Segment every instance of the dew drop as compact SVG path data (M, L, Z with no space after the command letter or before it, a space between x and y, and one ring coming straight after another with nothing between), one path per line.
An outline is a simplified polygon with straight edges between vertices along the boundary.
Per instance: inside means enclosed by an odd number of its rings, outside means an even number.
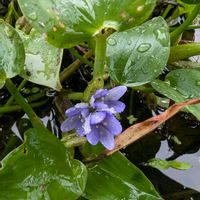
M139 46L137 49L138 51L142 53L147 51L151 48L151 44L147 43L143 43L140 45Z
M111 46L115 46L117 43L116 39L112 38L109 38L108 40L108 44Z
M128 45L131 45L132 43L131 39L130 41L129 39L127 42Z
M37 18L36 12L33 12L29 14L28 17L32 20L36 20Z

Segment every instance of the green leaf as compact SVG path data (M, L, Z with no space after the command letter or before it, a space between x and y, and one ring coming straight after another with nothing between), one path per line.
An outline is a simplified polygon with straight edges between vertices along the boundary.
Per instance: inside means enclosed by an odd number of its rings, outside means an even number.
M83 193L85 186L87 175L86 167L79 161L70 159L70 154L58 139L50 132L44 129L29 129L25 134L25 142L20 146L5 157L2 162L2 167L0 170L0 192L1 190L0 200L10 199L11 200L41 200L45 199L58 200L75 200Z
M155 200L162 199L155 190L153 186L140 170L136 167L120 153L115 153L115 154L99 162L94 164L90 164L88 167L88 179L85 192L83 196L87 199L94 200L122 200L120 199L127 200L133 199L144 200Z
M167 79L169 80L165 82L159 80L155 80L151 82L152 87L157 91L170 99L171 99L177 103L183 102L187 100L192 98L199 97L198 90L199 92L200 86L198 87L198 81L200 77L200 72L196 70L190 69L180 69L178 70L174 70L168 74ZM198 104L196 105L190 105L185 107L184 110L189 112L193 114L199 121L200 119L200 105Z
M0 87L1 89L4 85L7 78L11 78L17 75L23 70L24 64L25 55L24 54L24 48L21 39L18 34L13 27L8 24L2 20L0 20Z
M184 162L173 161L175 160L171 161L168 161L157 158L152 158L154 159L150 159L147 163L147 165L155 168L161 170L165 170L171 167L172 168L174 168L180 170L186 170L191 168L193 166L188 163Z
M112 79L120 84L123 84L131 87L141 85L149 82L156 78L161 72L165 66L167 62L169 54L170 49L170 45L168 29L165 21L160 17L153 19L138 27L130 29L126 31L112 34L107 41L108 45L107 52L107 60L110 73Z
M156 4L156 0L106 0L92 0L88 1L84 0L52 0L47 2L46 0L38 0L36 4L34 0L18 0L18 2L22 11L29 21L38 31L42 33L46 33L49 41L53 44L59 47L65 47L69 48L89 39L99 32L104 28L112 28L116 30L120 30L129 28L137 25L142 23L149 17L153 10Z
M186 3L189 4L196 4L200 3L200 0L181 0L181 1Z
M60 68L62 59L63 51L62 49L59 49L49 44L46 40L44 36L39 33L35 32L37 31L33 31L28 35L27 35L21 31L18 31L22 39L24 44L26 57L25 60L25 70L23 70L20 74L21 76L29 81L42 85L50 87L59 91L62 88L60 83L59 76Z

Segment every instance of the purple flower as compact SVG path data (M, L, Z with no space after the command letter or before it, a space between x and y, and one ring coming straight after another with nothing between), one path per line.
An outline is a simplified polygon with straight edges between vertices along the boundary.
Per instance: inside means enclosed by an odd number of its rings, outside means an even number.
M62 132L67 132L73 129L75 129L78 135L82 136L86 136L87 139L90 144L95 145L100 141L106 148L110 150L114 148L115 144L114 143L114 137L122 132L122 127L120 123L114 115L122 112L125 108L125 104L118 100L123 96L127 89L125 86L119 86L109 90L103 89L97 90L90 100L90 104L85 103L81 103L77 104L73 107L68 109L65 113L68 118L62 123L61 128Z

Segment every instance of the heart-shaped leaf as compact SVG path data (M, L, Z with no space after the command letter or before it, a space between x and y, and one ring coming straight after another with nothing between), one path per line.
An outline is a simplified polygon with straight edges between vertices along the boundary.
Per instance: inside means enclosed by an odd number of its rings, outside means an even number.
M49 44L46 40L44 36L39 33L32 31L29 35L25 35L22 31L19 31L21 37L23 41L25 50L26 57L25 60L25 70L23 70L20 74L22 77L32 82L42 85L50 87L59 91L61 89L61 85L59 79L59 75L63 51L62 49L59 49Z
M62 143L50 132L44 129L29 129L25 134L25 142L20 146L5 157L2 162L2 167L0 170L0 192L1 190L0 200L6 200L4 199L15 200L21 199L26 200L42 199L61 200L75 200L83 193L85 186L87 175L86 167L81 163L79 161L70 159L70 154L66 150Z
M169 54L170 49L170 45L168 29L165 21L160 17L153 19L138 27L130 29L126 31L112 34L107 41L108 45L107 52L107 60L110 73L112 79L120 84L123 84L129 86L136 86L144 84L149 82L156 78L161 72L165 66L167 62Z
M176 102L179 103L193 98L200 97L200 71L193 69L177 69L179 70L174 70L169 73L166 77L167 82L159 81L161 80L156 80L152 81L151 85L155 88L154 89ZM185 110L193 114L199 121L200 119L200 105L190 105L185 108Z
M117 153L97 163L88 166L88 179L84 195L87 199L94 200L128 200L132 199L145 200L155 200L162 199L155 190L153 186L150 182L138 168L137 168L128 160L120 153Z
M96 34L104 28L112 28L116 30L120 30L128 28L140 24L149 17L156 3L156 0L103 0L92 0L88 1L84 0L52 0L47 2L46 0L37 0L37 4L35 0L18 0L20 6L22 11L27 18L33 26L35 28L42 33L46 33L49 41L53 44L59 47L71 47L76 45L90 38Z
M24 54L24 48L21 39L18 34L13 27L8 24L2 20L0 20L0 87L1 89L4 85L7 78L11 78L17 75L23 70L24 64L25 55Z

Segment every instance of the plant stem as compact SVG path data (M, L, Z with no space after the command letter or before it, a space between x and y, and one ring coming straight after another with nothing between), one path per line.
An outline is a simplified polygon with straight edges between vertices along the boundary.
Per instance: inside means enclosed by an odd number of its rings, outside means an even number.
M27 82L27 80L23 79L23 81L22 81L17 89L19 91L24 87ZM14 98L12 95L8 100L5 105L7 106L11 104L13 102Z
M80 60L78 61L82 61L81 62L86 64L92 68L93 68L93 63L89 61L88 60L86 57L79 55L79 54L75 49L71 48L70 50L69 48L69 52L73 55L78 59Z
M193 11L189 13L187 19L185 20L183 24L182 24L172 32L171 33L170 35L171 39L171 45L174 45L177 41L182 32L184 32L190 24L191 24L198 14L200 9L200 4L197 4L193 10Z
M77 60L71 64L60 73L60 81L62 82L69 78L80 66L82 63L80 60ZM91 57L92 53L92 51L88 51L83 57L87 59L87 58Z
M171 47L170 51L170 55L169 58L168 63L172 63L177 61L185 59L192 56L199 55L200 55L200 43L191 43L187 44L179 45Z
M96 42L95 53L95 58L93 74L93 78L90 82L87 88L85 89L84 94L84 100L87 101L88 101L92 94L98 89L103 88L104 84L104 69L106 58L106 40L108 36L108 34L100 32L95 38Z
M45 128L45 127L37 116L34 111L31 107L26 101L17 89L11 80L12 79L7 79L5 85L8 90L12 96L13 96L16 101L25 112L28 116L33 126L33 127L38 128Z
M68 99L73 100L79 100L83 99L83 93L79 92L74 92L76 93L71 93L67 95Z
M173 7L172 5L168 5L163 14L162 15L163 18L165 19L169 12Z

